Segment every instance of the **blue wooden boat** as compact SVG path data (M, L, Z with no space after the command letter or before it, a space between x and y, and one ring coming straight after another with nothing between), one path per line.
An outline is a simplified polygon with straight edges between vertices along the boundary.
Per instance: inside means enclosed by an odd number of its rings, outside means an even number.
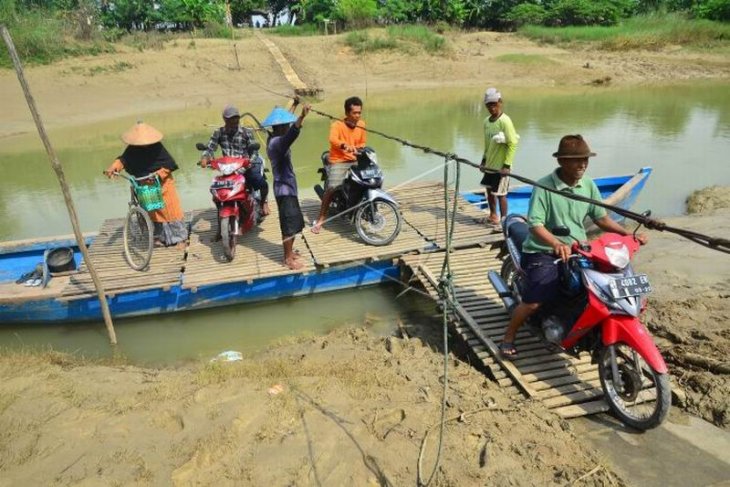
M344 262L334 265L318 266L312 271L251 279L245 278L231 282L213 282L192 288L185 285L185 273L181 268L176 284L114 293L107 298L114 318L171 312L262 301L378 284L399 279L400 273L399 265L392 257L364 261L355 257L351 262ZM61 237L0 243L0 324L13 323L44 323L101 320L99 300L91 294L75 299L64 299L58 289L68 277L61 275L53 278L48 288L27 287L15 283L17 279L43 261L44 252L49 248L68 247L74 250L76 263L81 264L81 255L73 237ZM642 168L636 175L599 178L595 180L606 202L626 208L631 206L651 173L651 168ZM508 195L510 211L526 213L531 187L515 187ZM472 191L461 194L466 200L481 208L485 205L483 192ZM423 252L438 250L438 246L424 240L425 245L411 249ZM97 234L86 234L86 245L93 247Z
M649 167L644 167L636 174L632 175L601 177L594 179L605 203L627 209L631 208L653 170ZM510 213L527 214L530 197L533 187L525 185L515 187L509 191L507 198ZM466 192L461 195L468 201L476 205L482 210L488 207L483 190ZM612 218L620 222L624 218L614 213L610 213Z

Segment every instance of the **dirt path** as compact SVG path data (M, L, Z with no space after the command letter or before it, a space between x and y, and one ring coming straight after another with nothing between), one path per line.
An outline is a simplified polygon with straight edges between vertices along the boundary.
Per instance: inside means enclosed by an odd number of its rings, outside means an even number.
M513 34L477 33L447 33L449 49L445 55L432 56L424 52L379 52L358 56L343 43L344 36L288 37L270 36L307 86L323 89L327 97L354 91L391 91L405 89L436 89L449 86L482 87L488 84L517 87L529 86L626 85L644 83L673 82L684 79L730 78L730 58L711 54L689 54L676 51L611 53L589 50L567 50L534 44ZM48 66L28 68L27 75L42 114L49 127L81 125L123 117L141 117L149 113L190 108L216 109L231 101L247 105L281 100L269 92L291 93L292 89L277 64L259 40L250 35L235 43L243 70L237 70L233 46L230 41L216 39L182 40L167 43L163 49L139 51L121 45L117 53L91 57L70 59ZM4 106L0 120L0 138L32 131L33 125L13 71L0 71L0 105ZM503 55L532 55L531 62L511 61Z

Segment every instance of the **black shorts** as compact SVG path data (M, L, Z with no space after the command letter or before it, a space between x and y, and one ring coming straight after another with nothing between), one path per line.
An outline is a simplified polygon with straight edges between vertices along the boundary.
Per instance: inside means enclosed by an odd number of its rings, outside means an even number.
M499 173L488 172L484 174L480 184L486 186L490 191L496 195L506 195L509 188L509 180L510 178Z
M554 255L541 252L535 253L522 253L521 267L526 272L526 283L522 299L522 301L529 304L542 303L553 301L558 297L560 290L559 269L555 261L559 258Z
M304 218L299 204L298 197L294 196L277 196L276 199L279 215L280 228L283 237L291 237L301 232L304 227Z

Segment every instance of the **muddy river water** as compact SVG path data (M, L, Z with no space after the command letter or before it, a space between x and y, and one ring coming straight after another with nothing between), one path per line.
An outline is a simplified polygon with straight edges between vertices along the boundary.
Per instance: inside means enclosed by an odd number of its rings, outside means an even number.
M552 155L562 134L583 133L598 156L591 163L588 172L592 177L635 173L641 166L652 166L655 170L633 209L650 209L658 216L682 214L686 196L696 189L715 184L730 184L730 85L713 83L620 89L581 88L510 91L504 88L506 113L512 117L520 137L514 172L534 179L546 174L556 166ZM423 299L408 295L395 301L398 289L388 286L269 303L117 321L117 334L126 354L135 362L162 363L214 355L223 350L253 351L283 336L320 332L345 324L369 324L382 333L390 332L398 316L424 306ZM371 128L417 143L448 151L478 162L482 151L481 121L486 115L478 92L471 90L444 90L370 95L365 98L365 118ZM0 241L68 234L71 229L58 185L37 137L0 137ZM124 216L128 192L122 181L108 181L100 172L124 149L118 137L135 120L121 119L86 126L57 129L50 134L66 173L84 231L95 231L105 218ZM183 205L188 210L211 205L207 188L211 175L196 168L195 141L206 141L218 120L218 109L148 114L145 119L166 133L164 143L182 168L176 174ZM50 347L91 355L108 353L103 326L73 324L61 326L0 326L0 347ZM377 150L389 187L411 180L442 180L441 159L370 134L369 144ZM302 198L314 197L312 187L318 180L319 155L325 148L329 121L312 113L293 152ZM332 98L315 107L334 116L342 113L341 100ZM473 168L463 171L463 188L477 188L480 176ZM272 105L249 106L240 107L263 119Z

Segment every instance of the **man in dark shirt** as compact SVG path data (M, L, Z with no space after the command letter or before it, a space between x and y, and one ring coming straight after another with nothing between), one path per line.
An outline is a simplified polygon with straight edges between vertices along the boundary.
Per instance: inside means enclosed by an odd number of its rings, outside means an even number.
M219 128L214 131L209 141L208 146L201 159L201 166L206 167L209 161L214 158L216 149L220 146L223 156L238 157L249 157L248 147L254 140L253 131L240 126L240 113L236 107L229 105L224 108L222 115L224 122L224 126ZM251 165L245 173L247 183L252 189L261 191L262 211L263 215L268 215L270 211L267 200L269 188L263 172L263 161L258 154L251 154Z
M262 124L263 127L272 127L272 132L267 145L267 153L271 163L274 182L274 193L277 203L284 250L284 264L291 270L301 269L304 265L299 255L293 251L294 240L304 227L304 221L298 199L298 192L296 179L291 158L291 146L299 136L303 121L310 109L310 105L304 105L298 118L293 115L299 101L296 97L290 111L276 106Z

